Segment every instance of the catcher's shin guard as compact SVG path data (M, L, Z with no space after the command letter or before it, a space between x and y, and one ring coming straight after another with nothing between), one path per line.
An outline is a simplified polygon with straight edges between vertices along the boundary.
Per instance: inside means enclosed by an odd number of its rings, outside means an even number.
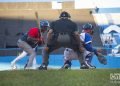
M90 52L85 58L85 62L86 60L87 62L91 63L93 56L92 52L91 54Z
M81 65L81 69L95 69L96 67L92 65L91 66L92 54L88 54L85 58L84 64Z

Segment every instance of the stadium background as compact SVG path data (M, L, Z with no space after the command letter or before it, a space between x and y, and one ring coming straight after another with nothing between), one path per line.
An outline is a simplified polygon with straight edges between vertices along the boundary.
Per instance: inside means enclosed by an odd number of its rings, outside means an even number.
M1 42L0 47L3 48L16 48L17 46L16 41L17 43L18 38L19 38L21 33L23 33L27 32L30 27L32 27L36 26L35 13L36 10L39 14L39 16L40 20L44 20L44 19L49 21L50 22L59 18L60 12L65 10L65 11L69 12L72 18L71 19L77 23L79 28L81 28L84 23L88 22L92 23L95 27L96 28L94 41L98 42L96 43L93 42L95 46L101 46L101 42L98 35L99 27L94 25L96 24L95 23L93 17L90 13L90 9L80 10L81 9L74 9L74 2L72 1L69 2L63 2L62 5L63 7L64 8L55 10L56 9L51 9L51 2L24 2L18 3L20 2L8 3L0 3L0 25L1 29L0 34ZM99 41L96 41L97 40Z

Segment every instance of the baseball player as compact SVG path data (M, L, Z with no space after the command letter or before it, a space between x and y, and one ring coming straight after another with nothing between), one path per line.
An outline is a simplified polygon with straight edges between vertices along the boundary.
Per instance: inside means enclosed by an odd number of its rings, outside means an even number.
M98 50L92 47L92 41L93 29L93 25L89 23L88 23L84 25L83 26L83 31L80 35L80 39L81 39L85 48L84 53L84 62L85 63L81 64L81 69L86 69L97 68L95 66L91 65L91 62L94 54L98 56L99 51L100 52L99 48ZM66 48L64 52L64 66L63 64L62 69L66 69L71 68L71 61L73 60L77 60L78 59L78 55L77 55L76 51L72 50L74 49ZM102 60L105 65L106 63L106 59L103 60L101 59Z
M16 63L16 62L24 57L28 54L30 55L29 58L28 62L25 67L25 69L28 69L32 67L33 61L33 60L36 56L36 50L37 46L39 46L43 44L44 42L43 37L41 37L41 32L44 33L47 29L49 27L49 23L50 22L46 21L42 20L44 21L40 21L40 29L36 27L32 28L24 35L18 40L18 44L17 42L19 48L23 49L23 52L16 58L11 62L11 65L12 69L16 69L17 68Z

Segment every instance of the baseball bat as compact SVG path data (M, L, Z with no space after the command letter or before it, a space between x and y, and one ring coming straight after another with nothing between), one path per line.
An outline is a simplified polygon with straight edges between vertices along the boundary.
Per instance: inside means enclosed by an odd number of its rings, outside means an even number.
M35 13L35 14L37 25L39 29L41 34L39 35L42 36L42 33L40 27L40 22L37 10Z
M40 22L37 10L35 13L35 14L37 26L38 26L40 33L39 37L43 37L42 32L40 26ZM36 44L38 43L37 41Z

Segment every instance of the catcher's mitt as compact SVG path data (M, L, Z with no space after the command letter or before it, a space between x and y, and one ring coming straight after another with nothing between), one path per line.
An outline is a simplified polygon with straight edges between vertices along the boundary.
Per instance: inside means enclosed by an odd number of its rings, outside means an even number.
M102 64L106 65L107 63L107 59L106 58L103 54L98 52L97 55L98 61Z

